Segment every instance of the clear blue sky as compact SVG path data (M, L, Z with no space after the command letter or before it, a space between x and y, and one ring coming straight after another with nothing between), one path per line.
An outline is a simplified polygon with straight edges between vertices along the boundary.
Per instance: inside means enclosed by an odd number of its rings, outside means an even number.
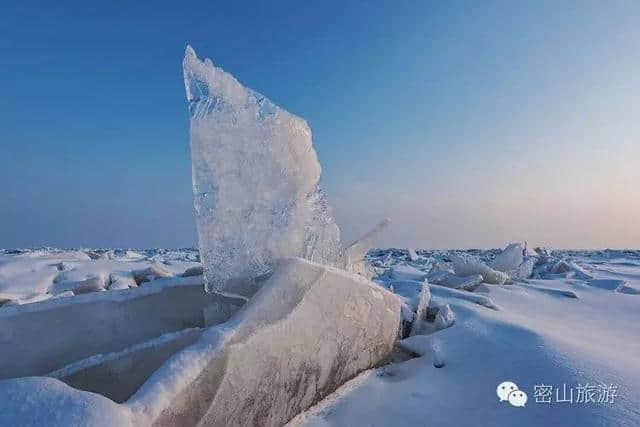
M346 239L353 238L386 215L395 223L384 244L420 247L497 247L514 238L557 247L640 247L640 1L454 1L448 2L406 1L146 2L4 2L0 12L0 139L1 149L0 247L37 246L191 246L195 242L186 104L181 72L181 58L187 43L243 82L309 122L323 170L323 184Z

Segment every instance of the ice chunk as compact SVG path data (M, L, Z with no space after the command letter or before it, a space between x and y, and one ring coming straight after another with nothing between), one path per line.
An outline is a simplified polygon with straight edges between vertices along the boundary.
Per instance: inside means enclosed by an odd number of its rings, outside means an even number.
M137 285L142 283L151 281L158 278L171 277L171 273L160 264L154 264L146 268L138 270L134 270L132 273L134 279Z
M419 300L414 319L411 329L410 334L412 336L420 333L422 323L426 320L428 308L431 296L429 284L423 283L421 291L419 296Z
M121 350L104 354L98 354L79 360L47 374L48 377L56 378L77 389L98 393L115 401L121 403L127 399L171 356L197 340L202 332L202 328L189 328L178 331L166 333L147 341L140 342Z
M574 276L579 279L591 279L592 277L587 271L580 266L574 262L570 260L562 259L554 264L549 271L551 274L574 273Z
M228 425L240 426L249 425L272 426L283 425L296 414L314 404L361 371L369 368L386 359L391 354L398 330L401 302L399 298L360 276L300 259L287 259L277 264L272 275L253 298L225 325L207 329L198 342L172 357L148 380L126 404L135 413L145 413L150 425Z
M128 271L119 271L110 273L110 281L109 290L120 290L132 288L137 287L138 285L135 280L132 272Z
M201 266L195 266L189 268L183 272L181 276L184 277L199 276L203 275L203 267Z
M418 313L418 310L422 296L422 292L425 287L428 288L428 286L425 282L410 280L397 280L389 283L388 288L394 293L402 298L410 313ZM414 315L411 314L407 320L409 321L413 321Z
M548 249L544 247L536 247L534 250L538 256L539 256L542 258L547 258L551 256L551 255Z
M461 300L469 301L474 303L497 311L499 308L494 303L492 299L486 296L468 292L466 292L432 284L430 287L431 295L438 297L463 299Z
M478 274L482 275L484 282L492 284L503 284L510 278L507 274L503 272L495 270L488 266L478 258L467 254L451 254L451 258L455 274L459 276L468 276Z
M419 260L419 257L414 249L410 248L408 250L408 254L410 261L415 262Z
M525 256L532 257L537 257L538 255L538 254L533 248L529 247L527 242L525 241L523 253Z
M347 271L353 272L364 276L371 279L372 274L365 261L365 256L369 250L371 250L378 240L380 236L388 227L390 223L390 219L385 219L362 237L351 244L344 250L344 254L342 260L342 267Z
M385 257L382 262L382 265L385 267L390 267L393 263L394 262L393 253L391 252L389 252Z
M492 269L504 272L512 272L518 269L523 260L523 247L519 242L510 244L488 264Z
M520 264L517 274L517 278L521 279L525 279L530 278L533 272L533 269L537 261L537 258L528 258Z
M46 374L68 364L95 354L117 351L136 343L154 338L162 334L187 328L204 326L203 309L214 303L220 310L219 321L223 321L244 304L243 300L213 293L204 295L202 277L197 277L157 279L154 283L119 292L96 292L67 298L43 296L49 300L23 306L11 306L33 301L14 300L0 307L0 379L12 377ZM70 295L68 291L59 295Z
M183 62L184 79L190 114L190 141L192 164L194 200L201 256L208 290L229 291L225 285L232 278L252 278L269 273L276 259L297 256L321 263L334 265L341 261L340 231L318 186L321 169L311 141L311 131L304 120L280 108L260 94L243 86L233 76L214 66L210 60L200 61L192 48L188 45Z
M479 274L467 276L457 276L454 274L447 272L441 272L441 274L430 276L429 277L430 282L440 285L456 289L462 289L470 291L474 289L483 281L483 277Z
M438 314L436 315L435 322L435 328L438 330L445 329L452 326L455 322L455 316L451 308L450 304L445 304L439 308Z
M75 295L84 293L100 291L105 288L105 280L104 275L98 274L84 280L78 281L63 281L54 283L49 289L47 293L54 295L62 293L66 291L72 291Z
M422 281L427 277L427 273L424 272L413 266L405 264L401 264L395 266L391 268L391 277L395 280L405 280Z

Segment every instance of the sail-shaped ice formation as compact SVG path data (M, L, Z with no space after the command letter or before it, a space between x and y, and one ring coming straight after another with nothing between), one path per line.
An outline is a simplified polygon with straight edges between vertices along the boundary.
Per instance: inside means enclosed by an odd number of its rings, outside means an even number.
M192 48L188 45L183 62L184 79L190 114L190 140L194 198L200 250L208 290L235 292L238 281L248 280L269 273L275 260L286 257L301 257L324 264L337 264L341 262L340 230L334 221L318 185L321 169L311 142L311 131L304 120L280 108L263 96L239 83L233 76L214 66L210 60L200 61Z

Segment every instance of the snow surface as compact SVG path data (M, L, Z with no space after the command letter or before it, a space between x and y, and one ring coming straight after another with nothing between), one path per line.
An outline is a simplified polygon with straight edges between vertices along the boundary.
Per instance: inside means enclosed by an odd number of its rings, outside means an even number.
M432 279L443 272L461 280L468 276L453 275L452 258L461 254L488 266L502 251L415 251L419 258L414 262L406 249L374 249L365 258L377 271L376 283L401 295L407 307L431 314L431 318L424 321L426 328L416 327L400 345L421 357L365 372L292 421L291 425L322 426L366 425L495 426L579 425L584 426L637 426L640 415L640 361L640 251L553 251L542 249L535 251L525 248L520 270L530 270L512 274L509 285L478 284L471 292L456 288L455 283L428 284L429 295L420 292L424 286L423 273ZM42 296L51 300L43 303L0 307L0 312L27 311L39 304L56 305L89 295L54 298L46 292L61 271L57 265L62 262L79 273L73 279L82 279L85 275L138 270L159 263L177 276L189 268L198 266L196 250L167 251L163 250L137 251L138 256L128 256L125 251L111 251L111 258L90 258L88 250L66 251L48 249L31 251L0 251L0 291L13 297ZM38 379L28 380L44 392L27 399L27 385L0 381L0 425L11 425L8 418L17 411L35 420L45 412L41 405L58 406L60 421L73 420L87 402L74 403L77 395L73 389ZM535 402L533 387L540 384L574 387L584 383L617 385L617 396L613 404L544 404ZM525 408L515 408L498 400L495 390L499 382L512 380L529 395ZM448 304L455 321L445 329L437 330L434 324L440 308ZM90 404L102 408L116 421L119 409L97 395ZM180 279L174 277L141 284L151 292L156 288ZM414 280L395 280L391 271L415 273ZM106 291L101 294L116 302L120 300L118 291ZM57 400L61 391L69 400Z
M61 427L65 426L120 427L133 426L129 412L126 408L99 394L89 393L75 389L56 379L44 377L31 377L0 381L0 426L20 427L25 426L39 427L44 426Z
M450 307L456 322L445 329L405 339L399 344L420 357L367 372L341 387L338 391L292 421L289 426L424 426L637 426L640 419L640 298L634 291L640 289L640 251L552 251L535 259L538 279L515 280L509 286L481 284L473 293L431 284L430 307ZM562 388L563 384L574 388L585 383L614 385L618 388L614 403L536 403L533 386L544 384ZM380 264L392 254L393 260L377 279L383 287L394 283L387 272L395 265L412 265L408 251L392 249L371 251L369 261ZM529 395L525 407L517 408L498 400L495 387L503 381L513 381ZM433 267L450 265L454 251L417 251L420 256L430 259ZM474 260L489 264L498 255L496 251L468 251ZM568 277L542 279L561 260L565 261ZM449 318L449 313L443 313L443 322ZM408 292L404 281L403 294Z

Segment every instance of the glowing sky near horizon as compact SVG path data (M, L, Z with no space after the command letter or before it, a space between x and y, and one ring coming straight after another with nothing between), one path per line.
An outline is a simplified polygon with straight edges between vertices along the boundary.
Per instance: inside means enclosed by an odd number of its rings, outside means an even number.
M179 247L195 245L186 104L180 66L186 43L239 79L310 123L323 172L323 186L347 241L357 237L385 216L394 223L381 245L418 248L497 247L514 240L561 248L640 247L640 2L630 1L432 2L307 2L193 2L188 8L171 2L154 6L74 3L57 4L21 2L4 6L0 19L3 101L0 105L0 176L3 200L0 206L0 247L57 246Z

